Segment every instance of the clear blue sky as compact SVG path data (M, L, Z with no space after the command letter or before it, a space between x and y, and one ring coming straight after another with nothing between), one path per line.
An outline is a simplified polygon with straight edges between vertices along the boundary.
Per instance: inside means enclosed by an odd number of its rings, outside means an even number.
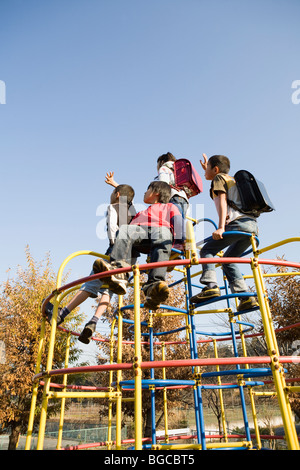
M199 159L204 151L208 156L218 153L227 155L232 161L232 173L242 168L252 171L266 186L277 211L260 217L260 245L264 246L288 237L300 235L298 200L299 194L299 140L300 106L292 103L292 82L300 79L299 47L300 43L300 2L295 0L92 0L0 0L0 27L0 79L6 84L6 104L0 104L1 206L1 235L0 282L6 279L8 267L12 277L18 264L26 265L24 250L28 243L35 259L40 260L50 251L55 271L69 253L84 249L105 252L107 240L99 240L95 230L101 218L95 214L99 205L108 203L111 190L104 182L105 172L114 171L118 182L131 184L136 190L135 203L142 203L144 190L156 174L156 158L169 150L177 157L189 157L201 173ZM193 200L193 204L204 204L204 216L215 219L215 209L208 195L209 183L204 181L204 193ZM89 274L90 258L70 263L72 280ZM299 262L299 247L295 245L270 253L270 257L286 253L288 258ZM206 226L205 237L211 233L211 226Z

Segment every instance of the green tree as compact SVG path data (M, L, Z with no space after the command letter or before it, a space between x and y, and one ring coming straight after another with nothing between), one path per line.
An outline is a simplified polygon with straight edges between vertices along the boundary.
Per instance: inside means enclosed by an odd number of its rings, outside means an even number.
M49 254L40 264L34 260L27 246L26 251L27 265L26 269L19 267L15 279L9 279L1 285L0 298L0 343L2 347L2 352L0 364L0 419L2 430L10 433L9 449L16 449L20 433L26 433L31 400L32 382L37 358L41 321L41 306L43 299L51 293L55 287L56 276L52 269ZM63 367L66 337L65 333L58 331L54 359L54 367ZM79 351L75 346L75 340L72 338L70 361L73 362L78 359ZM81 318L74 311L67 322L72 322L74 326ZM53 402L49 407L49 414L54 413L58 406ZM46 365L47 347L43 353L42 365ZM50 330L50 325L46 330L46 345Z

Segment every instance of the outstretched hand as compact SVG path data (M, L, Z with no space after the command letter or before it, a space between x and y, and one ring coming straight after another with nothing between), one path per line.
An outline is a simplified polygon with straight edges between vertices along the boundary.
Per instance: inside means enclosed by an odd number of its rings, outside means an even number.
M114 187L116 187L119 185L115 182L114 177L114 172L107 172L106 175L105 179L105 183L106 183Z
M208 161L207 155L204 153L203 152L203 157L204 161L200 160L200 163L204 171L207 169L207 165Z

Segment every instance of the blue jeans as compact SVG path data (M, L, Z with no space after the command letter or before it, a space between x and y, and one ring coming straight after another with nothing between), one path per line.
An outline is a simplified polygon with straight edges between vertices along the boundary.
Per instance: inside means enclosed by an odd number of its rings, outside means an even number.
M133 225L123 225L121 226L110 255L111 261L116 261L117 264L122 261L131 264L136 261L134 260L136 251L140 253L150 253L150 263L158 262L169 261L173 242L173 236L169 228L163 226L157 227L140 226L132 224ZM150 284L161 280L165 280L167 269L167 267L159 267L149 270L148 276L148 280L144 287L146 291Z
M184 219L186 215L189 207L189 204L187 200L180 196L174 195L170 200L169 202L174 204L177 207L181 214Z
M212 240L207 242L202 248L200 252L200 258L211 258L226 247L229 247L224 254L224 257L240 257L251 244L251 239L247 236L239 234L226 235L222 240ZM232 264L223 263L223 270L227 278L232 293L247 292L248 289L246 284L239 269L239 265L231 263ZM228 224L225 228L225 232L230 234L231 231L236 231L258 234L258 230L257 221L251 218L243 217ZM217 279L214 264L204 264L200 281L203 284L213 283L217 284Z

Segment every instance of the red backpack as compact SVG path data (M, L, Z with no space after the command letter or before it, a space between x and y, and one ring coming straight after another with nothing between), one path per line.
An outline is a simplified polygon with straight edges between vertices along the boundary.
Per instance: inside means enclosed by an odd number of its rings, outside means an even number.
M183 158L175 161L174 164L174 169L175 187L178 189L184 190L189 198L190 198L202 192L203 188L202 180L200 176L195 169L189 160Z

